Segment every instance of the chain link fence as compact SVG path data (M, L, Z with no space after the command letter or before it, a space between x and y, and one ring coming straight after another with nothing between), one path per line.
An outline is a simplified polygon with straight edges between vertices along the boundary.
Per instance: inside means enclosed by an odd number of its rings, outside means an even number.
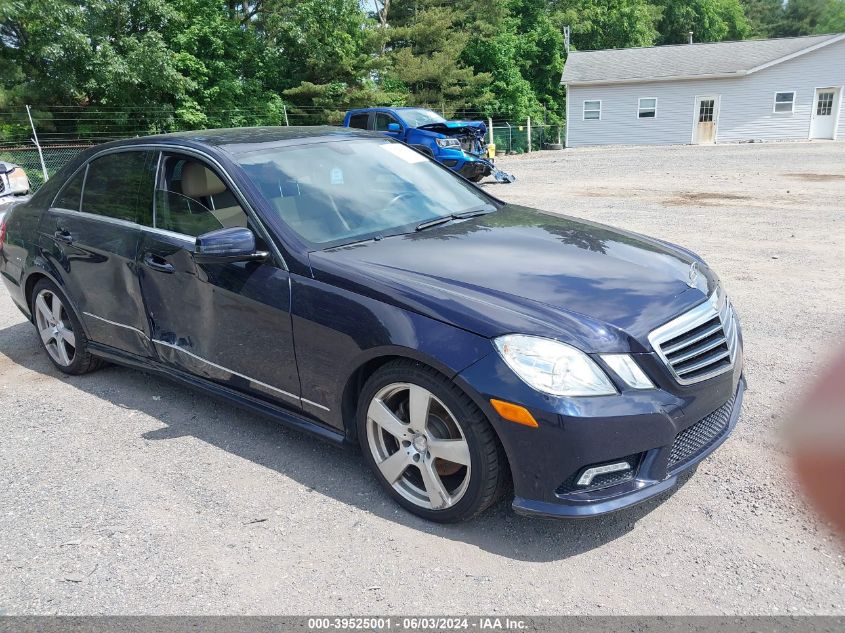
M523 123L494 122L492 129L493 133L492 138L496 148L497 155L526 153L530 151L551 150L562 149L565 136L565 125L531 125L530 129L527 121Z
M0 160L21 165L26 171L34 191L44 183L44 168L50 177L84 149L106 141L155 133L173 132L194 128L177 122L170 111L163 113L163 109L101 109L96 107L57 106L31 109L32 121L26 109L0 110ZM565 134L565 125L525 121L491 120L482 113L469 110L445 112L436 107L430 109L450 119L481 120L491 128L486 139L495 143L497 155L502 155L561 148ZM345 108L281 105L271 112L235 109L202 113L215 127L236 127L260 125L339 125L342 121ZM39 156L38 144L43 152L43 167Z
M0 146L0 161L13 163L21 166L26 172L33 190L37 190L44 182L43 170L37 147L32 144L26 146L18 145ZM82 151L93 145L93 143L82 143L78 144L55 144L41 145L44 162L48 176L52 176L62 167Z

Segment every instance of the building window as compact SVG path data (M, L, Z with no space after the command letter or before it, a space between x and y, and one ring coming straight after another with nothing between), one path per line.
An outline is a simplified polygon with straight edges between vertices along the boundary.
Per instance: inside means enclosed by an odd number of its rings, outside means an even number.
M601 120L601 100L594 100L592 101L583 101L583 120Z
M774 104L774 113L794 113L795 91L790 92L779 92L775 93Z
M640 98L638 105L638 118L655 118L656 116L657 98Z

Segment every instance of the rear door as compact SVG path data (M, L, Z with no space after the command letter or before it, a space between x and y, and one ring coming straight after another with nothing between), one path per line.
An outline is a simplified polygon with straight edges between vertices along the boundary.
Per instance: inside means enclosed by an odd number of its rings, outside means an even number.
M154 171L153 152L132 150L112 152L94 159L80 169L60 191L49 211L43 216L40 226L40 245L45 256L53 261L66 293L77 310L92 340L132 354L146 356L150 354L148 331L135 264L141 234L140 221L152 211L152 194L150 188Z
M223 175L202 159L193 155L163 151L155 184L154 213L150 230L144 231L138 254L140 282L154 347L159 358L167 364L225 385L279 403L298 406L300 389L293 347L290 308L290 278L282 263L271 258L263 262L242 262L226 264L196 264L191 256L197 236L220 228L239 226L251 228L256 235L258 250L269 250L256 220L247 214L242 201L224 181Z

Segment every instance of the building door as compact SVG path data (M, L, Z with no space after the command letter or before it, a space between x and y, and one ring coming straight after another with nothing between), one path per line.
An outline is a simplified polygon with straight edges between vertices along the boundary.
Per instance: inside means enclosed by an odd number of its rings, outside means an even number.
M718 118L718 98L714 96L696 97L695 112L695 124L693 138L694 144L710 144L715 143Z
M831 87L829 88L816 88L814 102L811 119L810 134L810 138L815 139L834 139L836 132L837 114L839 110L839 105L840 89Z

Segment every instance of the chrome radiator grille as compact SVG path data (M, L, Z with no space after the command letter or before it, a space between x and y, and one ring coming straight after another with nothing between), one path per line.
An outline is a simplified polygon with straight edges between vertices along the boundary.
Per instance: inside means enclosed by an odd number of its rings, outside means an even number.
M652 332L649 336L649 341L679 383L690 384L707 379L730 370L734 364L738 343L738 330L736 316L728 297L718 288L706 302Z

